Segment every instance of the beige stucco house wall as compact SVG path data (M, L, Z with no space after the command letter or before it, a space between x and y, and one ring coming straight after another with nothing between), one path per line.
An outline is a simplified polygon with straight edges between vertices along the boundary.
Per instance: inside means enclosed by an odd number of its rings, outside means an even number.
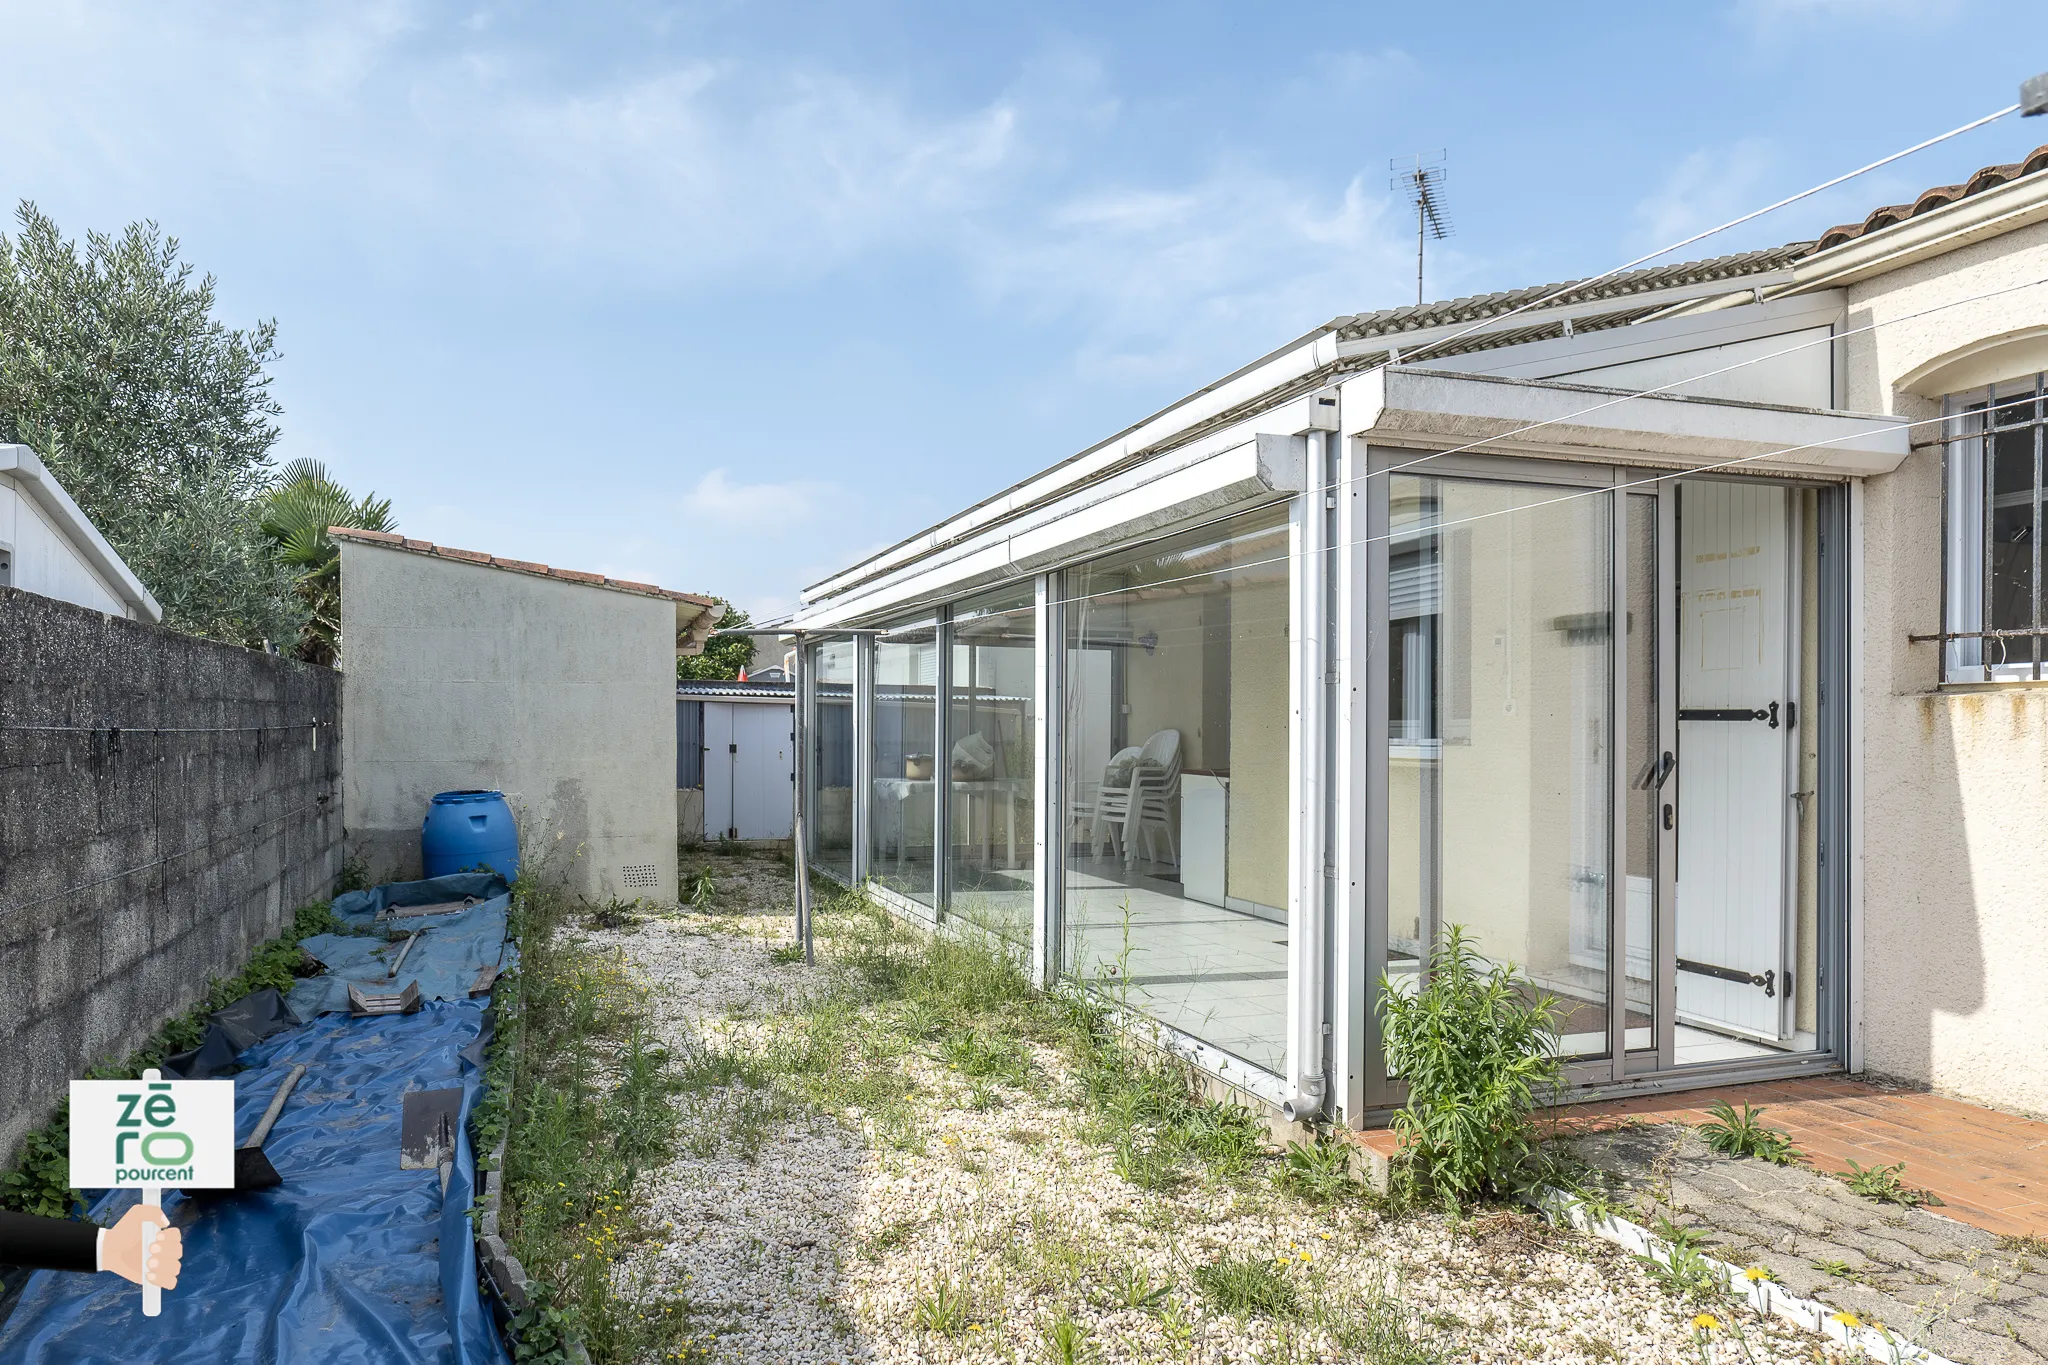
M675 899L677 882L675 660L679 648L696 652L716 613L705 599L386 535L340 531L343 617L341 670L344 676L343 807L348 847L379 880L419 875L419 828L433 793L473 788L502 790L519 821L524 867L544 863L582 897Z
M1940 685L1938 646L1907 639L1941 629L1943 453L1932 424L1914 430L1915 450L1897 471L1864 484L1861 515L1861 840L1862 1056L1865 1067L1996 1105L2048 1114L2048 910L2048 684ZM1860 250L1879 259L1857 268L1855 241L1833 253L1845 258L1848 310L1838 407L1918 418L1939 414L1941 395L2032 374L2048 363L2048 284L1962 304L1959 300L2048 278L2048 177L2035 175L1860 240ZM1920 259L1881 256L1882 237L1905 238L1909 230L1941 249ZM2000 229L1969 241L1970 224L1985 221ZM1801 269L1820 274L1826 254Z

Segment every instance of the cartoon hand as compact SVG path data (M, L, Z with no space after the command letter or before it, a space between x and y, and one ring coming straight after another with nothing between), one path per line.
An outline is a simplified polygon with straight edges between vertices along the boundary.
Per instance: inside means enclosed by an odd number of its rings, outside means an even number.
M137 1205L126 1212L113 1228L107 1229L101 1248L102 1267L134 1283L143 1283L141 1225L146 1215L158 1228L149 1261L149 1281L162 1289L175 1289L183 1257L181 1230L168 1226L160 1207Z

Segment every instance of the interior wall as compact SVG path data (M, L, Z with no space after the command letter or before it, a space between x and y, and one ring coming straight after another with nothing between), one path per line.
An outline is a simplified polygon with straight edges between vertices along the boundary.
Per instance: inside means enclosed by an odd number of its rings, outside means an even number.
M1232 591L1228 659L1230 725L1226 895L1282 912L1287 906L1288 811L1290 807L1288 737L1290 671L1287 630L1289 594L1286 577L1242 584Z

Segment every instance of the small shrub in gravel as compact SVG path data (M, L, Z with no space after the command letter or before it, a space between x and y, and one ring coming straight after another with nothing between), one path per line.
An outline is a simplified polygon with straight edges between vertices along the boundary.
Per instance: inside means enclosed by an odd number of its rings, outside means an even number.
M1535 1151L1534 1110L1555 1101L1561 1091L1561 1064L1558 1058L1558 1007L1554 998L1537 992L1508 965L1484 960L1463 926L1453 924L1430 949L1423 982L1412 990L1399 989L1386 975L1381 978L1380 1002L1388 1066L1407 1084L1409 1097L1393 1123L1403 1142L1400 1170L1412 1188L1426 1184L1443 1204L1456 1205L1482 1198L1511 1198L1525 1183L1525 1167Z

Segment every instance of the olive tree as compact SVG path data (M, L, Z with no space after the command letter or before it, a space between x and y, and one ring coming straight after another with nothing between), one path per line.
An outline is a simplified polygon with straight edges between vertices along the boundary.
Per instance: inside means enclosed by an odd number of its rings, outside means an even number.
M179 259L179 245L150 222L132 224L117 236L89 232L81 248L31 203L21 204L15 236L0 235L0 441L28 444L49 467L164 608L166 625L233 643L290 642L309 613L291 567L280 562L259 526L260 498L271 481L271 451L280 436L267 366L277 358L275 322L232 329L214 317L215 281Z

